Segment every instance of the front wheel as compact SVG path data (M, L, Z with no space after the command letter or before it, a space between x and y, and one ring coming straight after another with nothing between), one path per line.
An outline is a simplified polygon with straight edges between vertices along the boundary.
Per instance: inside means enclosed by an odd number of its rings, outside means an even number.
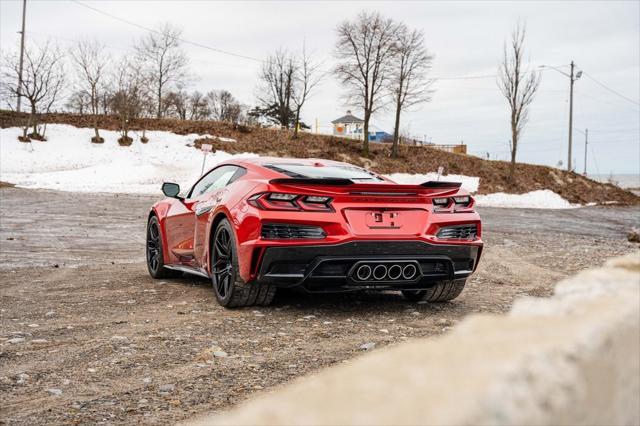
M271 285L260 283L245 283L240 276L235 237L229 221L224 218L218 225L214 233L211 245L211 272L212 282L217 299L220 305L230 308L257 305L265 306L271 303L275 295L276 288Z
M443 302L453 300L461 293L464 288L466 283L466 279L456 279L452 280L448 280L438 282L434 285L424 290L406 290L402 291L403 296L408 300L412 302L424 301L429 302Z
M154 278L159 279L175 277L179 276L181 272L170 270L164 267L164 261L163 252L162 237L158 220L156 216L151 216L148 222L146 240L146 257L149 274Z

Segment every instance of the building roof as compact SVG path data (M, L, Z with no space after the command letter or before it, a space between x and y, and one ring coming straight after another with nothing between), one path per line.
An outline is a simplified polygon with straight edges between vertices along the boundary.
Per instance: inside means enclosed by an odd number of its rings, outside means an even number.
M347 114L339 118L332 121L333 124L344 123L364 123L364 120L358 118L351 114L351 111L347 111Z

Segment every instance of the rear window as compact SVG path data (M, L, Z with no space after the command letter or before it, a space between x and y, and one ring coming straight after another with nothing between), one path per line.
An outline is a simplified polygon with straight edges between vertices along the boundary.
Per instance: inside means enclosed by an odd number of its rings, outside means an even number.
M344 166L326 165L318 166L298 164L272 164L264 166L284 174L290 177L297 178L336 178L349 179L355 181L362 181L379 182L384 180L364 169L353 166Z

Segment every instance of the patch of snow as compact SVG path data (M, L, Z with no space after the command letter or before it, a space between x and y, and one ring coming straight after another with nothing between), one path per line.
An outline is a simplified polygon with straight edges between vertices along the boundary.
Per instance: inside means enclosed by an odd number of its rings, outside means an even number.
M103 192L160 194L162 181L178 182L184 188L188 188L200 175L204 153L191 147L194 141L202 136L197 134L182 135L161 131L146 131L150 143L144 144L140 143L141 132L129 132L134 141L130 147L118 146L119 132L103 130L99 132L105 141L102 145L89 142L93 134L92 128L78 128L67 125L49 124L46 129L48 142L21 143L16 138L22 133L20 128L0 129L0 180L12 183L21 187L51 189L78 192ZM221 151L206 155L205 171L221 162L236 157L256 156L250 153L234 155ZM222 141L232 139L217 137Z
M221 141L224 142L238 142L235 139L231 138L216 136L213 138Z
M495 207L518 208L549 209L568 209L582 207L578 204L572 204L553 191L549 190L539 190L521 194L496 193L484 195L475 195L477 205L481 207Z
M478 191L480 178L454 174L448 175L441 175L438 180L438 174L434 172L433 173L421 174L397 173L388 174L386 177L397 183L404 184L418 184L430 181L438 181L436 180L451 182L460 182L463 188L469 192L474 193Z

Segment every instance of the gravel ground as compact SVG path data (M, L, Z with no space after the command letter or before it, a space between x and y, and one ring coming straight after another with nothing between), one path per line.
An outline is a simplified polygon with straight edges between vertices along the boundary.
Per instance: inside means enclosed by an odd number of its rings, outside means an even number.
M482 209L486 247L479 268L458 300L443 304L411 304L394 293L314 296L291 293L278 295L273 307L224 310L218 306L207 281L189 277L156 282L147 275L143 253L144 223L153 197L103 194L80 194L4 188L0 189L0 272L1 276L0 385L3 424L128 423L170 424L202 412L227 408L248 397L328 365L344 362L364 352L415 338L441 334L471 313L501 313L508 310L514 298L524 295L548 296L556 281L579 270L602 264L607 258L637 250L639 245L626 242L625 235L632 226L640 226L640 208L588 208L558 211Z

